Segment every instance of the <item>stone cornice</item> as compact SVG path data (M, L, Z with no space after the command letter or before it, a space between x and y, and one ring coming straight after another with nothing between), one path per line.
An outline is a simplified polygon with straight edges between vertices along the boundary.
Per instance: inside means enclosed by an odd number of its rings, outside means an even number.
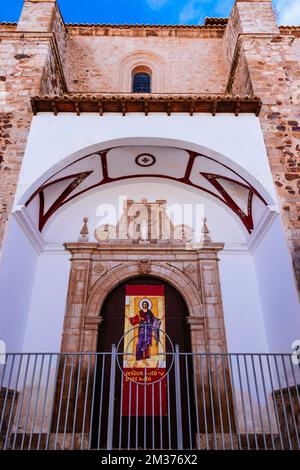
M70 242L64 244L65 249L73 254L77 254L78 253L89 256L94 255L115 254L119 253L123 261L127 261L124 259L124 253L128 255L128 261L132 261L137 255L140 260L144 255L144 259L153 259L146 257L154 255L157 259L161 256L165 256L174 254L184 256L185 254L189 260L193 254L200 258L204 254L211 254L214 256L224 248L224 243L207 242L199 246L197 244L188 246L183 244L154 244L144 245L125 243L112 243L102 244L91 242Z
M40 112L52 112L56 115L59 113L74 113L78 115L82 113L97 113L102 116L105 112L116 113L121 113L124 117L126 113L135 112L143 113L147 115L154 112L165 113L169 115L173 113L187 113L192 116L195 113L210 113L214 115L217 113L233 113L237 116L240 113L250 113L259 114L261 107L261 102L259 97L253 96L245 96L245 97L225 95L199 95L155 94L143 95L130 93L121 95L101 94L77 94L79 95L70 94L59 96L36 96L31 98L31 103L34 115Z
M184 36L185 35L193 37L201 37L205 36L207 32L215 33L216 37L222 37L225 29L228 22L228 18L205 18L205 22L204 25L163 25L115 24L65 24L66 31L73 35L79 34L80 35L109 35L113 33L112 35L123 35L126 31L141 33L141 31L145 31L145 35L152 37L146 32L150 30L156 33L160 32L164 36L168 31L172 31L176 33L175 36L180 35ZM291 34L300 37L300 25L280 25L279 28L281 34ZM14 32L17 26L18 22L0 22L0 29L8 30Z
M222 38L226 27L224 24L192 25L170 25L124 24L119 25L107 24L67 24L67 30L71 36L113 36L136 37L165 37L169 39L173 37L204 38Z
M206 37L206 32L215 33L214 37L222 37L226 28L228 22L228 18L205 18L205 25L161 25L131 24L69 24L66 25L67 29L71 35L101 35L99 36L130 35L135 34L139 36L150 36L149 31L155 32L155 36L165 36L166 33L173 32L173 36ZM281 34L295 34L298 38L300 35L300 25L281 25L279 28Z

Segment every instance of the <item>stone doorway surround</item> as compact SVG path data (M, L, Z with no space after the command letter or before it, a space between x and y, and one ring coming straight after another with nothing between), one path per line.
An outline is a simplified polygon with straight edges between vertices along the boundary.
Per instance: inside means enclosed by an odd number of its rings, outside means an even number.
M176 288L185 300L189 314L187 318L191 333L191 345L193 353L226 353L227 351L219 275L218 254L225 244L206 241L199 247L187 244L170 243L162 245L157 244L99 243L81 241L77 243L66 243L65 247L71 254L71 268L61 347L61 353L74 353L79 352L96 353L98 346L98 334L101 327L101 309L106 298L116 286L127 279L145 275L164 280ZM202 375L199 366L199 356L195 363L196 396L200 398L201 390L205 395L205 399L207 416L215 415L214 424L214 432L219 433L221 429L227 434L229 427L226 408L233 417L233 406L230 376L227 361L224 365L219 358L212 356L202 365ZM71 367L68 360L63 379L63 362L59 367L56 391L57 398L52 420L52 429L58 429L58 404L61 403L61 410L65 410L69 403L69 411L74 409L76 384L72 383L72 390L68 392L64 384L70 376ZM84 412L80 404L85 401L80 399L86 387L84 379L79 386L79 408L76 415L81 427ZM208 433L212 432L212 421L209 417L206 424L200 423L201 432L208 425ZM92 416L89 410L86 414L86 429L90 428ZM81 371L85 377L88 366L86 358L81 365ZM76 374L78 365L76 360L72 367ZM69 422L66 433L72 432ZM230 426L235 430L234 417ZM91 362L93 367L96 358L92 357ZM91 403L91 390L87 402ZM60 424L58 432L63 432ZM208 369L210 363L210 375ZM200 437L196 436L197 442Z
M127 279L143 275L152 276L162 279L175 287L181 294L185 300L189 313L187 320L190 326L191 334L192 351L196 353L202 352L213 353L227 352L218 263L218 253L225 246L221 243L204 242L201 248L186 247L186 245L170 244L162 246L150 244L146 245L135 245L79 242L65 244L65 249L71 253L71 267L61 347L61 352L96 352L99 327L101 328L101 308L106 297L117 285Z

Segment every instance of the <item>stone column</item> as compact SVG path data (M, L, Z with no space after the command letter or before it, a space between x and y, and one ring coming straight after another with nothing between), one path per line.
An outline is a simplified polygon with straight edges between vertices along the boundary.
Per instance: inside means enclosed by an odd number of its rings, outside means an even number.
M298 291L300 287L300 210L299 197L300 169L298 163L300 155L299 139L300 135L299 107L300 101L300 67L296 46L297 40L293 34L281 34L276 22L271 0L237 0L231 14L224 37L225 49L231 65L227 87L227 93L243 95L251 92L262 99L262 107L259 117L264 137L269 163L277 191L281 214L293 260L294 268L298 284Z

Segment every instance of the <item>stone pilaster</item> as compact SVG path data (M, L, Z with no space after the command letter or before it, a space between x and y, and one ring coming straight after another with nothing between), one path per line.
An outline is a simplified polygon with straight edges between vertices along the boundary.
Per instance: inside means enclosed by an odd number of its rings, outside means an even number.
M196 317L190 316L186 318L186 320L190 327L191 337L191 341L192 351L195 353L205 353L206 351L206 339L204 322L204 318L200 317Z
M63 352L76 352L81 351L82 345L82 338L84 327L85 325L87 330L85 334L89 336L89 343L93 344L93 336L97 335L97 331L99 324L99 319L95 321L91 320L88 324L84 325L84 314L86 306L88 291L90 264L90 257L88 252L83 254L73 255L70 274L66 309L63 330L61 350ZM89 350L96 351L96 347Z
M83 329L84 329L83 333L82 352L84 352L97 351L97 347L98 339L99 328L102 322L102 318L100 315L99 317L91 318L87 318L85 319Z
M207 352L219 353L220 352L227 352L227 347L224 320L223 308L219 276L218 255L219 250L215 250L208 258L200 260L200 268L201 278L202 294L204 306L204 326L206 334Z

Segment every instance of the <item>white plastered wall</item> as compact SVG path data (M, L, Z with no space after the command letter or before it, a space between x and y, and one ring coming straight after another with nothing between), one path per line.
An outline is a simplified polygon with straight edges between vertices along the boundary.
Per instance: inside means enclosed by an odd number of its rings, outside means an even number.
M181 114L169 116L157 114L145 117L135 113L124 117L114 114L102 116L84 113L79 117L69 114L62 114L56 117L49 113L37 115L33 120L15 201L15 209L25 201L24 193L35 189L49 176L68 162L88 153L115 145L152 144L176 146L204 152L237 170L253 184L257 182L271 201L275 193L258 119L252 115L196 115L191 118ZM255 248L251 249L249 237L236 217L227 209L198 193L164 183L145 181L142 186L135 185L129 192L133 198L165 199L182 201L197 200L205 202L213 241L225 241L225 249L220 258L220 272L229 350L233 352L242 351L264 351L289 350L291 340L298 330L299 320L299 306L289 256L281 226L271 224L259 233L255 230L250 238L257 237ZM10 348L17 350L58 351L60 347L60 340L66 297L70 263L68 255L62 253L62 242L76 240L84 216L90 217L90 228L96 223L95 209L97 196L112 201L112 194L126 194L127 189L121 184L112 188L103 188L73 201L72 205L66 206L50 221L45 230L46 251L40 254L35 273L37 254L28 240L28 231L22 230L16 221L7 238L1 273L4 277L10 271L11 286L14 285L14 296L0 288L4 309L1 313ZM24 266L24 281L19 283L20 276L9 269L18 257L18 265ZM277 250L281 269L274 273L274 249ZM283 321L282 312L284 304L289 311L289 322L285 325ZM12 248L17 241L20 249L16 254ZM56 273L54 282L48 282L50 274ZM25 291L26 303L19 301ZM282 335L282 325L286 326L287 333ZM13 311L13 321L7 316ZM31 274L27 276L28 267Z
M23 163L15 200L18 204L23 193L35 183L39 186L44 181L40 177L51 169L50 175L55 168L59 168L79 157L98 150L120 145L150 144L167 145L199 151L215 158L244 174L252 177L251 184L257 180L272 198L275 194L262 134L258 118L251 114L242 114L237 117L230 114L218 114L214 117L209 114L199 114L192 117L184 114L176 114L169 116L160 113L144 116L139 113L131 113L123 117L118 114L106 114L101 117L96 114L82 114L78 117L73 114L63 113L56 116L50 113L42 113L33 118L27 147Z
M139 200L143 197L152 202L163 196L171 206L179 201L188 205L202 204L204 214L207 218L211 236L213 241L225 241L225 249L220 255L220 273L228 347L230 352L268 352L267 334L265 328L264 312L255 267L254 258L247 248L246 242L248 235L235 216L226 208L216 204L214 200L194 190L189 190L174 184L148 179L142 183L136 180L123 183L116 188L115 184L80 197L75 202L61 209L56 217L48 224L44 234L47 244L47 251L40 257L29 315L25 338L25 349L34 344L35 350L59 350L64 312L70 262L68 255L64 254L62 244L65 240L77 241L82 224L83 217L89 217L90 241L94 241L93 230L98 223L114 223L118 218L120 201L118 196L125 195L130 199ZM115 210L116 219L110 215L102 219L101 205L106 210L111 204ZM52 283L47 279L55 272L55 278ZM175 214L171 214L173 221Z

